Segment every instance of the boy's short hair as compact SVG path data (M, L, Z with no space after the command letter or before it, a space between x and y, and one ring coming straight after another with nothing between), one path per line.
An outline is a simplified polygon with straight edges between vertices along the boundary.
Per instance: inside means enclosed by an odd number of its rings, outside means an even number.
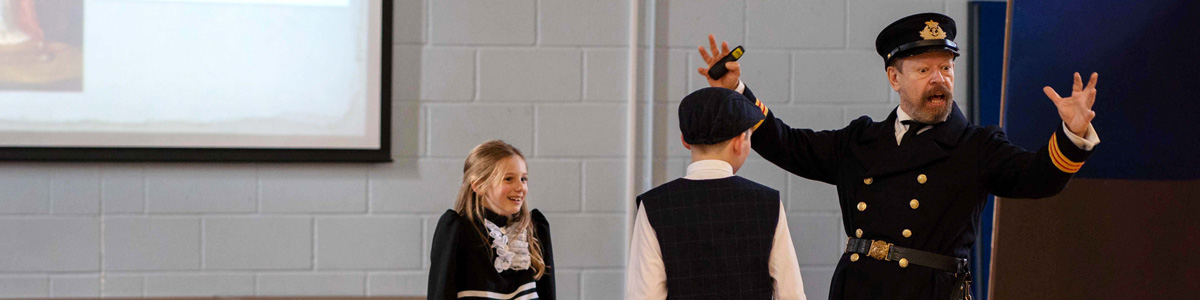
M758 102L750 100L740 93L733 90L716 87L710 87L695 91L683 98L678 111L679 115L680 127L684 141L691 145L712 145L726 142L748 130L756 129L766 117L767 109Z
M719 152L735 139L742 135L739 134L739 136L720 142L713 144L698 144L694 145L689 143L691 150L696 151L701 154L713 154ZM747 139L753 130L754 129L747 129L745 132Z

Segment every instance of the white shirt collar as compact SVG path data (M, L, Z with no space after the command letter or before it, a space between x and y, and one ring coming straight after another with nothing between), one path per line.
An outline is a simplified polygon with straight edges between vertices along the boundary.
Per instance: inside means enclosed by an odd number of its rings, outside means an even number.
M897 117L894 125L896 141L899 146L903 137L907 131L910 125L903 124L902 121L910 120L913 118L902 110L899 106L896 109L896 113ZM919 134L929 130L935 126L926 126L916 133Z
M733 167L727 162L720 160L713 160L702 160L691 163L687 168L687 175L683 178L693 180L719 179L734 176Z
M911 116L906 113L901 107L897 106L896 110L897 114L896 123L898 124L902 124L899 122L912 119Z

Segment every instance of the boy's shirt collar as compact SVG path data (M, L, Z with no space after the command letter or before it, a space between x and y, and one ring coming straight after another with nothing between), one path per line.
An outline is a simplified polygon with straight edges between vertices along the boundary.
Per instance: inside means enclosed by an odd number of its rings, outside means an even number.
M702 160L691 163L687 168L687 173L684 177L685 179L694 180L703 180L724 178L734 176L733 167L727 162L720 160Z

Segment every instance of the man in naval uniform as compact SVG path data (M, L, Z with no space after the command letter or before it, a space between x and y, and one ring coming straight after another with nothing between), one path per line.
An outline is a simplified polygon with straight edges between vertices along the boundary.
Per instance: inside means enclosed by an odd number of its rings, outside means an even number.
M1097 74L1093 73L1086 87L1077 72L1070 97L1060 97L1050 86L1043 89L1057 108L1063 123L1058 129L1047 128L1047 144L1032 152L1011 144L998 126L981 127L967 122L953 100L954 66L958 51L954 20L939 13L923 13L902 18L883 29L876 39L876 50L883 59L888 82L901 98L901 104L881 123L863 115L842 129L825 131L792 128L769 112L760 128L752 136L752 148L772 163L798 176L836 185L847 239L846 249L837 264L830 286L830 299L970 299L967 257L979 232L980 213L989 193L1008 198L1044 198L1060 192L1089 156L1099 140L1090 122L1096 114L1091 109L1095 98ZM752 102L758 98L737 78L741 72L736 62L726 64L730 74L716 80L709 79L710 85L726 87L743 93ZM700 53L710 66L729 50L718 53L714 37L710 36L711 57L702 45Z

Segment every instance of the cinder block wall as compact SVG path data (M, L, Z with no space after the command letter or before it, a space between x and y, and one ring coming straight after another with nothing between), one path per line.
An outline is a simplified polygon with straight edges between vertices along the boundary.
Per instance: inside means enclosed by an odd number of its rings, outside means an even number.
M243 295L422 295L425 291L430 239L439 214L452 206L465 155L475 144L498 137L525 151L531 174L529 204L546 212L553 226L560 299L620 299L627 243L626 134L632 123L626 116L628 4L624 1L540 0L396 0L393 134L394 164L0 163L0 254L0 297L138 297ZM649 149L636 180L654 185L682 175L689 156L680 145L675 108L684 94L707 85L695 71L702 63L695 49L709 33L746 47L744 80L780 117L793 125L824 129L840 128L860 114L882 119L899 101L887 86L879 57L873 53L873 38L884 25L904 15L926 11L946 12L959 21L959 42L966 45L966 1L886 1L662 0L641 3L644 47L653 48L655 63L639 66L638 91L649 92L644 132L632 138ZM809 298L823 300L844 237L833 187L791 176L754 155L739 174L783 191ZM964 109L967 98L966 57L959 59L956 95Z

